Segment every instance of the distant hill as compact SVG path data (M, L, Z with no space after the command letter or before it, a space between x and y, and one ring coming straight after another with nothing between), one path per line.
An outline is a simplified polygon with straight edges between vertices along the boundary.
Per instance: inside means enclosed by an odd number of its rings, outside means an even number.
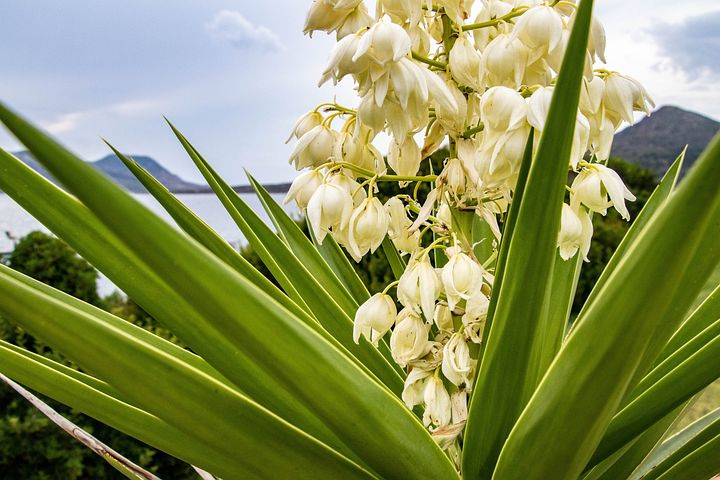
M686 145L688 146L683 173L692 165L713 137L720 129L720 123L702 115L671 106L665 106L652 113L652 115L618 133L613 142L612 155L651 169L659 176L663 174Z
M168 170L150 157L141 155L136 155L131 157L170 190L174 193L206 193L211 191L210 187L186 181ZM117 156L111 154L89 164L96 168L126 189L134 193L146 193L145 189ZM54 181L53 177L37 161L29 152L25 151L14 152L15 156L42 175ZM282 193L287 191L290 183L267 185L266 188L272 193ZM250 185L232 187L240 193L248 193L255 192Z

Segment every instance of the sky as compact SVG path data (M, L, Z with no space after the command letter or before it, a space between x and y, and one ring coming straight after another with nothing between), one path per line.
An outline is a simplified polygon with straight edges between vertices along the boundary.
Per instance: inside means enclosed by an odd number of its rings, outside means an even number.
M165 114L231 183L245 183L244 168L266 183L292 180L295 171L286 162L292 146L284 143L297 116L336 96L352 106L351 85L316 87L334 40L318 31L311 39L301 33L309 0L153 0L125 0L121 2L83 0L1 0L0 13L0 100L50 132L86 160L97 160L109 152L100 139L101 135L127 153L149 155L188 181L201 180L162 118ZM596 0L596 14L607 30L607 67L633 76L644 84L658 105L676 105L720 120L720 4L714 0ZM0 135L0 147L15 151L21 147L3 131Z

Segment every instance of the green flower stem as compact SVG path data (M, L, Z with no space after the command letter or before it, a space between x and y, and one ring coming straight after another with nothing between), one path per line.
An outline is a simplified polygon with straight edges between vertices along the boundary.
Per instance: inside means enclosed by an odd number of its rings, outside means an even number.
M434 67L444 70L447 68L447 64L432 59L419 54L419 53L412 51L412 58L416 60Z
M489 21L472 24L463 25L462 28L463 31L468 31L483 28L495 26L502 22L506 21L521 15L527 11L527 7L518 7L507 14L497 18Z
M346 168L355 172L366 178L378 177L376 181L383 182L398 182L402 181L415 182L433 182L437 179L437 175L413 176L389 175L376 176L378 175L374 172L347 162L337 162L333 164L332 170L339 168Z
M475 135L475 134L480 132L484 130L484 124L480 122L477 126L470 128L466 129L461 135L462 138L468 139Z

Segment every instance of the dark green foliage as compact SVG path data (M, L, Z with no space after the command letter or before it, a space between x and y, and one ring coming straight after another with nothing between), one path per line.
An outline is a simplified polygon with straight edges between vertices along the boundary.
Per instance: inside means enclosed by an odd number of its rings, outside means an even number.
M118 479L125 478L94 453L68 435L5 384L0 384L0 480L9 479L37 480ZM96 289L97 272L61 240L40 232L33 232L19 242L7 261L11 267L85 301L108 309L117 315L171 340L175 340L167 331L159 328L151 317L132 301L119 294L114 294L102 301L98 296ZM41 396L52 407L62 415L133 461L163 478L183 479L197 478L190 466L180 461L120 433L80 413ZM4 340L68 365L72 363L40 341L14 325L0 318L0 337Z

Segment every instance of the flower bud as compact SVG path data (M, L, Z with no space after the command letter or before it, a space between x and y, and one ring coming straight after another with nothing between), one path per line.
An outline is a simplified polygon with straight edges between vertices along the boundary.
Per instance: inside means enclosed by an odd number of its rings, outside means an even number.
M338 133L323 125L319 125L314 127L300 137L293 150L290 156L289 163L293 164L298 171L308 167L316 167L325 163L332 157Z
M423 417L424 424L429 427L442 427L450 424L452 411L450 396L440 378L436 376L432 376L427 380L424 392L425 411Z
M421 357L426 354L429 344L428 333L428 327L414 310L405 307L398 315L396 321L396 325L392 332L390 342L390 348L392 356L396 363L402 367L406 367L408 363Z
M426 255L423 260L416 260L410 263L400 278L398 286L398 300L406 307L415 308L420 306L423 313L428 321L432 321L435 307L435 302L440 295L442 289L442 285L436 271L430 263Z
M383 66L391 62L396 62L410 53L411 41L406 31L401 27L388 21L382 20L373 25L368 31L364 33L359 42L357 51L353 57L354 62L359 59L365 57L377 64Z
M388 294L377 293L361 305L358 309L355 315L353 333L353 338L356 344L359 343L360 335L377 347L379 341L390 329L395 322L397 315L395 303L392 298Z
M510 88L502 86L489 88L482 96L480 108L484 124L486 130L503 133L519 127L525 122L528 112L528 107L526 102L520 93Z
M424 402L424 391L428 378L434 373L431 371L422 369L415 367L417 368L412 368L406 378L404 384L404 388L401 397L406 406L411 409L415 406Z
M444 376L452 383L457 386L467 382L473 370L473 361L470 356L470 351L463 333L455 333L445 345L443 350L442 371Z
M571 258L580 250L585 261L589 261L587 257L590 247L593 230L592 223L587 212L579 210L574 210L569 204L563 204L561 220L561 227L558 239L559 252L562 259L567 260Z
M406 176L413 176L417 174L421 161L420 149L412 136L408 136L399 144L396 138L391 141L387 160L389 165L397 175Z
M450 71L455 80L460 84L468 86L476 90L482 90L481 79L481 56L465 35L460 35L457 39L449 54L449 61Z
M302 173L294 179L282 204L286 204L293 200L294 200L300 210L305 210L310 199L323 182L323 175L319 172L315 170L311 170Z
M310 199L307 206L307 215L315 237L320 244L331 227L335 227L344 228L347 224L352 213L352 200L349 194L342 188L329 183L325 183L320 185Z
M359 261L369 250L371 254L378 248L384 239L387 233L389 224L389 217L383 205L376 197L365 199L353 213L350 219L348 237L349 249L355 260Z
M614 206L623 219L629 220L630 216L625 204L625 200L635 201L635 197L627 188L617 173L613 170L601 164L593 164L580 172L574 180L571 187L572 192L571 199L571 204L577 212L577 206L581 203L593 211L605 215L608 207Z
M482 285L482 267L465 253L459 252L450 257L447 264L442 269L442 280L444 285L448 303L452 311L461 299L468 300Z

